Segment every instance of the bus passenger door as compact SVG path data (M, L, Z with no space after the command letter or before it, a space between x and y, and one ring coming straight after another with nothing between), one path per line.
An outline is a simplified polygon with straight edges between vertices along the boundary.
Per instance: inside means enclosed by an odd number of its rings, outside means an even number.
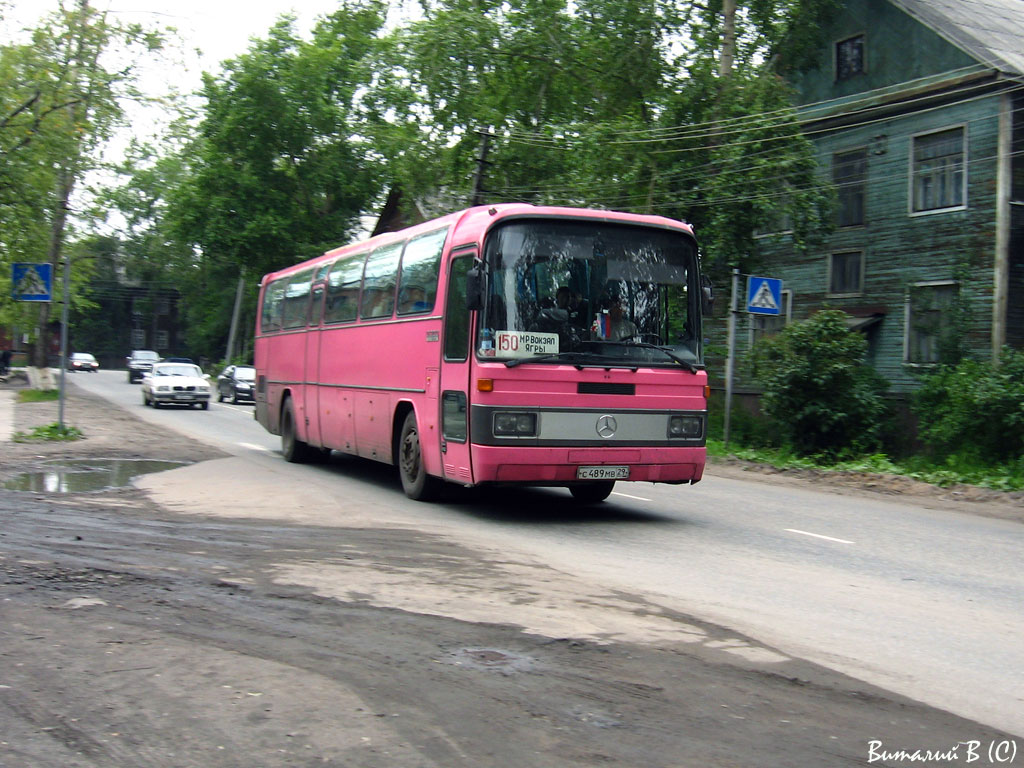
M305 339L304 394L306 427L306 441L312 446L322 446L320 402L321 398L320 383L321 333L319 328L322 310L324 287L322 284L312 287Z
M443 476L449 481L465 484L473 483L469 434L469 387L471 371L472 315L466 307L466 275L474 263L475 251L467 251L464 255L454 256L450 264L445 300L439 401L441 432L441 457Z

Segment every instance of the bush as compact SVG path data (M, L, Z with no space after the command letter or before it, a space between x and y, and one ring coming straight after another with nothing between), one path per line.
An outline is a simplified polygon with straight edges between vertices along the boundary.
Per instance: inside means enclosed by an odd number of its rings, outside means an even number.
M844 311L823 310L804 321L791 324L780 333L761 342L754 353L754 374L763 387L762 410L773 422L785 442L801 455L822 455L832 459L875 452L880 447L887 409L883 396L888 386L883 378L863 362L867 344L863 336L848 329Z
M1005 349L1001 354L998 365L966 359L955 366L943 367L924 378L922 386L915 395L912 407L919 422L919 433L928 454L939 460L957 456L968 462L995 463L1014 463L1024 457L1024 352Z

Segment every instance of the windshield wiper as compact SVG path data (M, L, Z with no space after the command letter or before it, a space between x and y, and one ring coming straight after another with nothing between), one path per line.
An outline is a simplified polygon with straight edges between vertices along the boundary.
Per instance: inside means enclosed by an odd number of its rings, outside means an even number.
M562 351L564 352L559 352L543 354L527 358L517 358L504 361L504 365L509 368L514 367L527 362L537 362L545 360L561 358L579 358L582 353ZM582 367L578 362L573 364L578 369L582 369Z
M604 344L628 347L637 347L647 349L652 349L660 351L672 360L687 369L692 373L697 373L700 368L694 363L678 356L670 347L641 342L613 342L605 341Z

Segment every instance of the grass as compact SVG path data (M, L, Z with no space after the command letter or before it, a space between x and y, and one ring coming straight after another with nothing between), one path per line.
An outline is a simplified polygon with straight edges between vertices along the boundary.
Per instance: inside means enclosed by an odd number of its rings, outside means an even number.
M939 463L917 456L895 462L884 454L875 454L844 461L830 462L820 458L799 456L784 448L748 448L732 444L727 451L721 440L708 439L707 443L708 455L717 458L734 457L743 460L765 464L780 469L801 469L828 472L855 472L867 474L886 474L903 476L941 487L947 487L958 484L972 485L1000 491L1024 490L1024 459L1002 465L989 465L955 456Z
M77 427L65 425L62 427L59 423L55 422L50 424L35 427L31 432L15 432L13 436L14 442L53 441L68 441L80 439L84 437L83 433Z
M19 402L26 403L48 402L57 401L59 398L59 390L22 389L18 393Z

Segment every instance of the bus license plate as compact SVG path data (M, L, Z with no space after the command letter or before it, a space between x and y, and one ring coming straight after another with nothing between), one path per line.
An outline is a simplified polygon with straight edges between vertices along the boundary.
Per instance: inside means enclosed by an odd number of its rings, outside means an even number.
M606 480L627 479L629 476L629 466L581 466L577 468L577 479L584 480Z

